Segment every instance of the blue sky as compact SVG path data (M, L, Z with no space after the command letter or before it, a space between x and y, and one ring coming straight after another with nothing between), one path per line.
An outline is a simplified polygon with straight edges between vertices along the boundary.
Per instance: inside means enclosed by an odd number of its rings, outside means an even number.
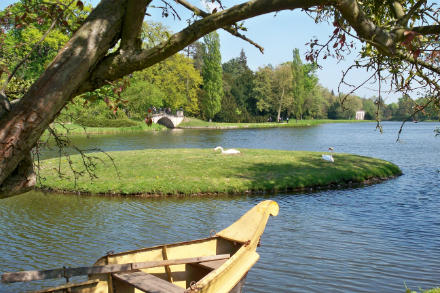
M264 55L259 50L250 44L222 30L218 31L220 36L221 46L222 62L226 62L231 59L239 56L242 47L247 55L248 65L253 70L257 70L261 66L269 64L276 65L280 63L292 60L292 52L294 48L298 48L305 63L304 53L308 50L306 44L313 38L317 37L322 42L326 41L333 31L334 27L325 23L317 24L303 12L297 10L293 11L281 11L277 15L273 13L257 17L246 21L244 25L248 30L244 35L265 48ZM339 82L343 76L342 72L348 68L358 56L355 51L346 57L346 60L338 63L336 59L330 58L318 60L323 69L318 69L317 74L322 85L337 94ZM168 26L176 33L187 26L186 20L190 15L187 11L172 1L172 5L178 12L183 21L175 20L171 17L161 18L161 9L149 9L148 13L152 15L149 19L162 22ZM355 94L362 97L378 96L378 83L368 83L363 87L356 90ZM351 73L348 80L351 84L360 85L370 76L365 70L358 70ZM384 102L388 104L396 101L401 95L382 93L382 97L388 97ZM231 7L242 2L234 0L223 0L222 4L227 7ZM12 0L1 0L0 9L16 1ZM198 0L189 0L189 2L201 8L205 6ZM342 86L340 91L346 93L353 89L347 86ZM95 6L99 0L86 1ZM382 84L382 90L386 89L387 85ZM359 49L360 43L356 42Z

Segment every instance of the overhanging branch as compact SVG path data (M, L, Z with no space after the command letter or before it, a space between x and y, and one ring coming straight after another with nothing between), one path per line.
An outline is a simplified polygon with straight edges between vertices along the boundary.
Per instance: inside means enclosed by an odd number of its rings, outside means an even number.
M440 25L431 25L433 26L428 26L414 27L410 29L411 31L416 32L421 35L439 34L440 34Z
M227 26L222 28L223 29L231 34L248 42L258 48L263 55L264 53L264 48L259 45L238 32L233 26ZM204 11L189 3L185 0L176 0L177 2L181 4L186 8L194 12L195 14L200 16L204 18L210 16L210 14Z
M400 19L404 16L404 12L402 4L398 1L394 0L387 0L388 4L390 8L393 13L393 14L396 19Z
M329 0L312 0L308 1L296 0L286 0L282 1L274 0L251 0L251 1L238 5L232 7L228 9L211 15L195 22L181 31L171 36L168 40L164 41L152 48L137 51L126 55L123 51L114 52L102 60L91 74L91 78L82 84L73 95L76 95L99 88L103 80L111 81L124 76L135 71L143 70L167 58L180 51L203 36L217 29L232 25L240 21L261 15L277 11L311 7L321 5L329 5Z
M151 0L127 0L127 6L126 11L124 16L124 20L122 30L121 45L119 46L125 50L131 50L135 49L140 48L141 44L140 38L140 34L142 27L143 20L145 15L147 5L153 1Z
M419 0L410 10L410 11L400 19L397 21L397 25L404 27L406 27L409 20L412 16L421 6L422 5L428 1L426 0Z
M415 60L413 56L411 55L406 55L401 52L396 52L395 56L399 58L402 61L406 61L410 63L415 65L419 65L426 69L427 69L438 74L440 74L440 68L437 67L431 64L419 59Z

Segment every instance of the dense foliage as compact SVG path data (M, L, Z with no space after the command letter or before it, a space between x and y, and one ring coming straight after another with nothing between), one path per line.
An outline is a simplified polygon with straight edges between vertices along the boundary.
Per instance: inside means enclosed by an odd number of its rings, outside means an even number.
M0 81L2 87L10 74L16 71L5 90L5 94L11 99L15 99L19 98L26 92L29 87L42 73L84 20L90 12L92 8L91 4L84 6L80 0L77 5L66 8L70 1L65 0L61 0L56 3L45 4L40 0L21 0L9 8L0 12L0 19L1 29L4 33L0 39Z
M220 40L217 32L213 32L202 37L204 41L203 48L204 50L202 59L204 64L202 69L203 83L204 97L202 101L204 113L210 119L221 110L221 100L223 96L223 89L221 60L220 47Z

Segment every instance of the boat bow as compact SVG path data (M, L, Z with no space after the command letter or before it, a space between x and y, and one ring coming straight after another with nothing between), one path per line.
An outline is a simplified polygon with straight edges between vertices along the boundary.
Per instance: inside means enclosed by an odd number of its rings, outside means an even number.
M260 203L254 207L245 214L237 221L227 228L215 234L215 236L227 239L242 244L242 246L232 257L219 268L208 275L197 283L196 288L191 288L186 292L211 293L226 293L231 291L243 277L244 278L250 269L258 260L260 256L256 252L257 245L259 244L260 238L263 233L270 215L274 216L278 215L279 207L275 201L268 200Z

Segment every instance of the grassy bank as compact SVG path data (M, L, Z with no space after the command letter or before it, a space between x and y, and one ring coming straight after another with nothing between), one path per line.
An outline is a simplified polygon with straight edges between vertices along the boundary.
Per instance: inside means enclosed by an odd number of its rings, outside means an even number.
M440 287L437 287L439 288L435 288L426 290L418 289L421 291L412 291L408 288L406 289L406 293L440 293Z
M62 125L54 123L52 126L58 134L96 134L111 133L132 132L151 131L155 131L168 130L165 126L153 123L150 128L144 121L136 120L132 120L139 124L138 125L129 127L118 127L120 128L112 127L83 127L79 125L75 124L66 124ZM49 133L47 130L43 135L48 135Z
M205 121L195 118L185 117L181 124L179 124L178 128L217 128L254 128L277 127L287 127L308 126L321 124L328 123L347 123L370 122L374 121L362 120L335 120L325 119L317 120L319 119L305 120L298 120L298 122L295 120L290 120L288 124L285 120L284 123L269 122L261 123L229 123L209 122Z
M307 126L328 123L345 123L368 122L372 122L364 120L363 121L355 120L331 120L327 119L319 120L300 120L297 122L293 121L281 123L221 123L213 122L211 123L195 118L186 117L178 127L179 128L189 128L187 129L196 128L201 128L208 129L212 128L216 129L251 128L282 127L286 127ZM58 134L99 134L110 133L131 132L154 131L168 130L165 126L153 123L151 127L148 127L142 120L132 120L139 124L136 126L115 128L105 127L83 127L73 123L61 125L59 124L53 124L52 127L56 130ZM50 134L46 130L45 135Z
M58 168L59 159L50 159L42 162L41 169L41 176L47 179L43 183L46 188L53 190L99 194L138 194L181 195L220 193L240 193L252 191L267 191L288 190L353 182L362 182L368 179L380 177L386 177L400 173L400 169L393 164L379 159L346 154L333 154L336 162L332 163L321 159L321 153L297 151L282 151L251 149L239 149L243 153L239 155L223 155L218 152L214 153L212 149L149 149L151 150L116 152L109 153L114 159L119 172L120 179L110 160L102 154L98 155L106 164L98 164L96 174L99 178L91 181L86 175L80 178L75 186L72 173L68 168L68 163L65 158L61 160L61 170L70 180L60 179L57 173L54 169ZM75 156L72 163L80 169L82 165L81 157Z

